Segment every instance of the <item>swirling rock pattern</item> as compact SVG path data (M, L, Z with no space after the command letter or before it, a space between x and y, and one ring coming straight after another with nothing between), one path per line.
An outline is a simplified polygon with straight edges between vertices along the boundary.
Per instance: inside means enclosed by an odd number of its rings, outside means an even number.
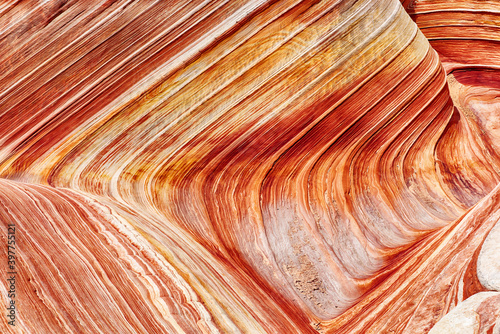
M296 0L60 1L28 1L0 3L0 214L3 242L7 245L8 223L17 228L17 324L13 327L4 316L0 321L4 333L415 333L440 332L455 321L471 322L471 330L492 331L499 311L497 293L485 290L498 290L498 223L500 216L500 117L497 26L500 3L492 1L439 1L355 0L302 1ZM2 301L7 305L7 281L2 280ZM1 277L7 277L7 267L0 265ZM7 263L8 252L2 251L2 263Z

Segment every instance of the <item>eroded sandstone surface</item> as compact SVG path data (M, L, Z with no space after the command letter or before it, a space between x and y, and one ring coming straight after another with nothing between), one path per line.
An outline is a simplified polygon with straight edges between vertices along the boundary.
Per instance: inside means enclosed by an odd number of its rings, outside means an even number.
M0 266L3 313L0 320L1 333L459 333L499 333L500 291L500 1L295 0L47 1L0 2ZM15 301L14 319L8 307Z

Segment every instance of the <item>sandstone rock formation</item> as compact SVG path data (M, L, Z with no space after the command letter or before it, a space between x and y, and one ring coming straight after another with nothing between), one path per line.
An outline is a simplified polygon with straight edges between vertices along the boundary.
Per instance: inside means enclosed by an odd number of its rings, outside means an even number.
M0 238L3 242L0 269L3 306L15 300L15 326L7 315L0 318L1 333L429 333L447 333L448 328L484 333L499 330L499 291L500 147L500 3L495 1L300 0L50 1L27 0L0 3ZM7 246L15 226L15 251ZM9 267L9 251L15 252L15 269ZM8 292L15 280L15 298Z

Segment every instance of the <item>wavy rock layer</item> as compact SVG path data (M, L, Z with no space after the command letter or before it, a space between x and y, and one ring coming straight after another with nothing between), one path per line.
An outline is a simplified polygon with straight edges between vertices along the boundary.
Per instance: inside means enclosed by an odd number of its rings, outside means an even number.
M0 322L4 333L426 333L459 302L497 287L496 232L486 236L500 218L500 176L497 59L495 33L499 5L488 2L399 2L395 0L367 1L212 1L28 1L0 4L0 165L2 238L6 243L8 223L16 224L18 245L18 325L9 327L4 316ZM498 297L482 299L473 327L491 329L498 314ZM447 319L466 319L458 307ZM4 278L8 269L0 266Z

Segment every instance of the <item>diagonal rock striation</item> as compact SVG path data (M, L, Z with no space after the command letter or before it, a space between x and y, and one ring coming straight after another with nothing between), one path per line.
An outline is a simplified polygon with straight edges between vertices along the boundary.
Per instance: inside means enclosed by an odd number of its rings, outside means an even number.
M458 323L475 333L497 330L498 306L498 263L497 244L500 201L500 135L497 27L500 4L493 1L283 0L61 1L5 2L0 7L0 201L2 277L15 276L15 284L2 280L2 302L8 306L15 300L15 320L4 315L0 321L2 333L445 333ZM9 267L11 227L15 226L15 275ZM10 298L12 284L17 292Z

